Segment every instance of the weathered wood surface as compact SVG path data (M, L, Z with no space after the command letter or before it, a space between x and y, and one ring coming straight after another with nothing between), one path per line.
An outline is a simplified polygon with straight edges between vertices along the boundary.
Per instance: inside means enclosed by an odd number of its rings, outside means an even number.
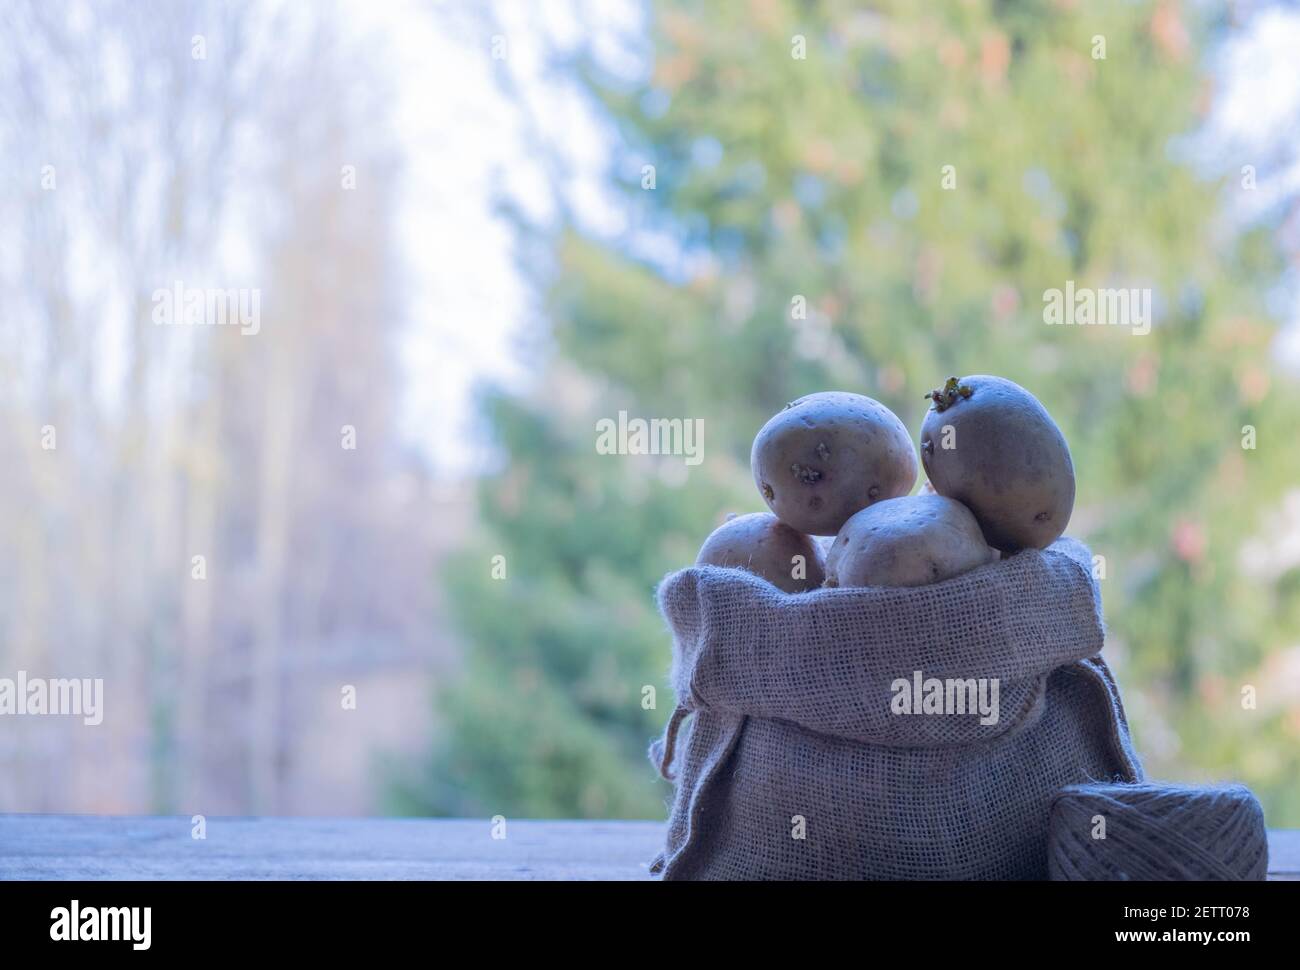
M640 880L650 878L647 865L662 845L664 826L658 822L508 820L504 839L494 839L490 820L400 819L208 818L206 840L193 839L190 817L141 817L0 815L0 879L131 880L204 879L565 880ZM1270 832L1270 878L1300 880L1300 830Z
M205 840L193 839L190 817L128 817L0 815L0 879L134 880L194 879L357 880L634 880L651 878L647 866L662 845L664 828L661 823L507 820L504 839L494 839L491 820L401 819L208 818Z

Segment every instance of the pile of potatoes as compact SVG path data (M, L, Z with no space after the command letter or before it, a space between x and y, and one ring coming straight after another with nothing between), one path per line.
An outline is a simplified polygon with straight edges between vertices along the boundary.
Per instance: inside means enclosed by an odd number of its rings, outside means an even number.
M796 399L768 421L755 438L750 458L754 481L770 511L731 517L703 543L696 564L745 569L791 594L821 587L911 587L942 581L1024 548L1045 548L1064 532L1072 511L1075 488L1072 458L1062 433L1041 403L1029 391L1001 377L979 375L950 379L925 397L932 402L920 431L920 456L928 481L919 494L911 495L918 473L916 452L906 426L887 408L865 395L824 391ZM833 537L827 546L814 537Z

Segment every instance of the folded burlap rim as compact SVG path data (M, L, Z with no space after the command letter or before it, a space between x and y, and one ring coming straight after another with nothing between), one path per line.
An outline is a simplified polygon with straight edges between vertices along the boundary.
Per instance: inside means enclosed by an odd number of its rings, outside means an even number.
M679 729L690 712L703 711L786 720L812 731L854 741L896 747L979 745L1003 739L1037 721L1045 704L1047 678L1055 669L1098 654L1105 642L1100 597L1088 548L1065 536L1044 550L1026 550L944 582L916 588L833 588L791 595L742 570L699 565L668 574L658 589L658 603L673 633L672 685L679 701L662 737L652 745L651 758L663 776L670 778ZM918 670L925 679L997 681L1000 713L997 723L984 725L978 712L920 717L897 716L890 704L899 680L912 680Z

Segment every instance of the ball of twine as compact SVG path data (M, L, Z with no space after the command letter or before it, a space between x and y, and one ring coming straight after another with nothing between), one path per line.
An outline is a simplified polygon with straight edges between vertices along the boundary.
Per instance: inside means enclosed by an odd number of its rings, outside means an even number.
M1122 880L1172 881L1181 880L1264 880L1267 872L1267 839L1262 807L1250 791L1241 784L1199 788L1149 783L1131 784L1083 784L1066 787L1054 796L1050 812L1048 857L1051 880L1117 881Z

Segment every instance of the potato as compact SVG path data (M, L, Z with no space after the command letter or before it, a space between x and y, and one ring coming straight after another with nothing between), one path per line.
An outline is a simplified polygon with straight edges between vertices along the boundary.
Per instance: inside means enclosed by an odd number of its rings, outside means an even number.
M824 580L824 553L817 542L782 523L771 513L753 513L730 518L707 538L697 557L696 564L740 568L761 577L786 592L795 593L820 587Z
M937 493L962 502L974 513L988 544L1008 554L1022 548L1045 548L1063 533L1071 515L1075 493L1074 469L1066 439L1044 407L1031 393L1011 381L994 376L978 375L959 379L951 377L944 387L928 394L934 402L923 423L921 434L922 463Z
M802 534L826 536L835 535L850 516L872 503L909 493L917 476L917 456L905 426L888 408L865 396L844 392L821 392L798 398L766 423L755 438L751 454L751 467L756 485L771 510L785 523Z
M826 561L827 587L871 586L902 587L921 586L951 578L993 560L997 553L988 547L973 514L959 502L937 495L921 494L881 501L856 513L843 526L831 547Z

